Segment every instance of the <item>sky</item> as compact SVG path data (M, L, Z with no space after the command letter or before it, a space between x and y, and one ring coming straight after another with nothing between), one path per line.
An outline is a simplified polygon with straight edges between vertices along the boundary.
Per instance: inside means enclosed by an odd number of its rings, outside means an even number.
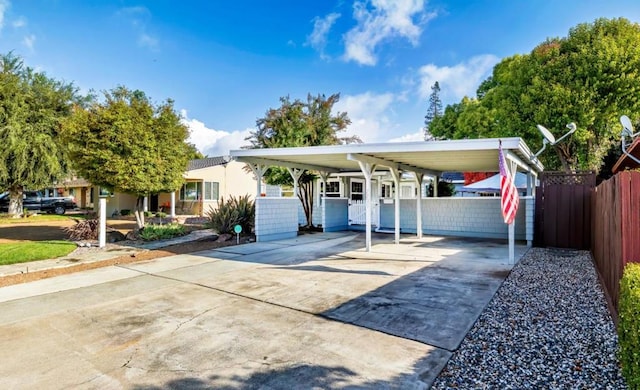
M23 59L25 64L56 79L71 82L83 93L105 91L121 85L143 91L157 104L170 98L191 132L190 139L203 154L210 156L224 155L247 144L245 139L268 109L280 107L280 97L305 100L308 95L341 93L333 111L347 112L352 122L344 135L357 135L366 143L418 141L423 139L422 130L432 84L438 80L444 105L458 102L465 96L473 97L479 84L491 74L494 65L504 58L527 53L548 38L567 36L570 28L602 17L611 18L623 17L640 23L640 3L636 0L476 0L270 0L200 1L0 0L0 53L12 52Z

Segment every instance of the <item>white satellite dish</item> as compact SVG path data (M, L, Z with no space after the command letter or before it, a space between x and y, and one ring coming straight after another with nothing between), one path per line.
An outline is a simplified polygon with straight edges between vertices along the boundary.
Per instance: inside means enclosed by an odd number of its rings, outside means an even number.
M577 127L575 123L571 122L565 126L570 130L560 138L556 140L554 136L547 128L543 126L538 124L537 127L543 136L543 145L541 149L533 156L536 157L540 154L545 150L547 143L553 146L555 145L576 131Z
M542 134L545 140L546 141L552 145L555 144L556 141L554 136L553 135L547 128L543 126L538 124L537 127Z
M633 160L640 165L640 160L634 156L630 154L627 150L626 139L628 137L633 139L640 134L640 132L634 134L634 128L632 123L629 117L625 115L620 116L620 121L623 127L621 134L621 147L622 151L625 155Z

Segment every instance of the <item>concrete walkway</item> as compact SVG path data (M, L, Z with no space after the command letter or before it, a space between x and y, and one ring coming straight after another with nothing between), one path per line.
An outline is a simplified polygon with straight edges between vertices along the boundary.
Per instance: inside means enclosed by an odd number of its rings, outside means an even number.
M391 236L376 235L372 252L364 252L364 235L351 233L308 234L292 240L241 245L120 266L109 267L0 289L0 359L0 388L181 388L408 388L426 388L432 382L498 288L510 270L506 245L492 241L427 237L421 240L405 237L400 245L393 245ZM518 259L527 247L517 246Z

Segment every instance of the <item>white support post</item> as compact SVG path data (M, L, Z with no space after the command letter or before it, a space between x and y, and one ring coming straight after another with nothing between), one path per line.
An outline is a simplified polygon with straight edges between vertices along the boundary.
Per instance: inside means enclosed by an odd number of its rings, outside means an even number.
M438 198L438 188L439 176L436 175L434 178L433 185L433 190L434 198Z
M265 165L257 164L247 164L253 172L256 179L257 186L256 193L256 199L257 199L261 196L262 184L262 179L266 171L269 167Z
M176 200L175 191L173 191L171 192L170 205L170 216L171 218L175 218L176 214L175 213L175 206Z
M326 196L326 191L327 181L330 174L329 172L319 172L320 177L322 182L322 190L320 194L319 205L321 205L324 209L324 199Z
M144 212L148 212L148 198L146 195L143 199L143 210Z
M509 245L509 264L513 265L515 262L515 220L514 222L508 225Z
M375 164L358 161L358 163L365 178L365 211L366 209L365 225L366 233L365 231L366 241L366 251L369 252L371 251L371 218L372 206L371 204L372 196L371 192L372 188L371 181L372 175L375 170Z
M418 189L417 197L416 212L416 230L417 238L420 239L422 238L422 201L421 203L422 197L423 177L423 173L414 172L416 185Z
M294 183L294 196L298 196L298 182L304 171L304 170L296 168L293 168L287 167L287 169L293 179Z
M400 172L398 169L390 168L391 175L394 181L394 185L395 189L394 194L394 236L395 244L400 244Z
M102 197L99 200L99 247L101 248L105 247L106 243L106 198Z

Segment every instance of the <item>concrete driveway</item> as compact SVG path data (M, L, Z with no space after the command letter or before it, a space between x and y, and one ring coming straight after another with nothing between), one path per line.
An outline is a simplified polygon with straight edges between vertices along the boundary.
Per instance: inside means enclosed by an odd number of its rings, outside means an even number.
M429 237L419 240L407 236L399 246L392 243L392 236L376 234L372 252L363 252L364 236L353 233L306 234L294 240L249 244L159 259L151 262L99 269L0 289L0 388L128 388L143 389L206 388L239 389L264 388L426 388L432 382L509 272L507 246L493 241ZM521 245L515 248L518 259L527 249Z

